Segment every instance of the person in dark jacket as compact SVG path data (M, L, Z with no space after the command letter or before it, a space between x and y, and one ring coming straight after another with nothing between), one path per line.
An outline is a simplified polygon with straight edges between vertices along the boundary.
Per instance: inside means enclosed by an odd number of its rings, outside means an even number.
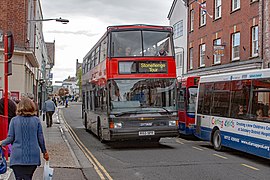
M16 116L16 111L17 107L16 103L12 100L10 98L10 92L8 92L8 128L10 123L10 122L12 118ZM0 115L4 116L4 97L0 99Z
M15 175L16 179L24 179L31 180L34 172L41 163L40 156L40 149L43 154L43 158L47 161L49 160L49 156L46 149L45 144L41 123L39 118L35 116L36 109L34 103L28 98L23 97L18 105L17 112L17 117L12 118L9 129L7 138L0 142L0 146L5 146L12 143L12 152L10 158L10 167L12 168Z
M52 100L55 104L56 108L57 106L57 101L55 97L53 97Z

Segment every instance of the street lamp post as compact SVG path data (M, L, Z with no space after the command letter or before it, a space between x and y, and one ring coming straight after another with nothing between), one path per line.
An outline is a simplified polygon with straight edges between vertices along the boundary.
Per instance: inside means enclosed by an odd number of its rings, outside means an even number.
M67 19L63 19L61 17L59 18L44 19L39 19L29 20L27 21L34 22L48 21L52 21L55 20L56 22L60 22L64 24L70 23L69 22L69 20Z

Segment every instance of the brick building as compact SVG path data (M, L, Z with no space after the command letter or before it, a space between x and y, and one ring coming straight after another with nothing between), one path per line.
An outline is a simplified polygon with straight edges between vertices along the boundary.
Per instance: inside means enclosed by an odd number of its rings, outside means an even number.
M46 79L46 71L46 65L49 61L49 57L47 52L47 48L44 40L42 28L42 21L35 21L38 20L43 19L42 10L40 0L1 0L0 7L1 11L0 16L0 54L3 54L3 34L8 31L12 31L14 38L14 53L12 59L12 74L9 78L9 91L11 91L13 98L17 99L21 97L21 95L29 93L34 94L36 101L38 98L38 91L44 92L46 88L40 82L41 79ZM4 57L0 56L0 79L3 79L0 82L0 91L4 90L3 73L3 61ZM54 55L54 49L53 52Z
M259 13L260 21L259 28L260 26L259 36L260 46L262 47L260 51L261 57L264 61L263 60L264 64L263 67L265 68L270 67L270 1L268 0L260 0L259 5Z
M225 0L189 0L188 7L188 66L187 75L199 75L214 74L224 72L229 72L268 67L268 62L270 57L269 46L270 43L266 44L266 42L270 42L269 17L269 2L266 0ZM264 41L261 41L263 35Z

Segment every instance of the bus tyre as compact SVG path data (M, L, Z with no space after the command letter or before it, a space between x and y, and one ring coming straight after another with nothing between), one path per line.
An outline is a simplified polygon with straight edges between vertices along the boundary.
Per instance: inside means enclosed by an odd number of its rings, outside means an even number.
M89 129L88 131L87 119L87 116L85 114L84 119L84 123L85 129L88 133Z
M154 143L159 143L160 139L161 138L153 138L150 140Z
M213 145L214 149L218 151L222 150L221 139L220 130L216 130L213 135Z
M105 141L102 136L102 130L100 122L98 124L98 138L102 144L103 143L105 142Z

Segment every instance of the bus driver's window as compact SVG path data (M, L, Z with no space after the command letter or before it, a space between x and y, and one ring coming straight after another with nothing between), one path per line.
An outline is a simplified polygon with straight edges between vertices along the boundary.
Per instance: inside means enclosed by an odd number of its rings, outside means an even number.
M112 98L109 100L114 101L120 101L121 99L119 87L117 86L115 82L111 82L113 83L109 83L110 98Z

